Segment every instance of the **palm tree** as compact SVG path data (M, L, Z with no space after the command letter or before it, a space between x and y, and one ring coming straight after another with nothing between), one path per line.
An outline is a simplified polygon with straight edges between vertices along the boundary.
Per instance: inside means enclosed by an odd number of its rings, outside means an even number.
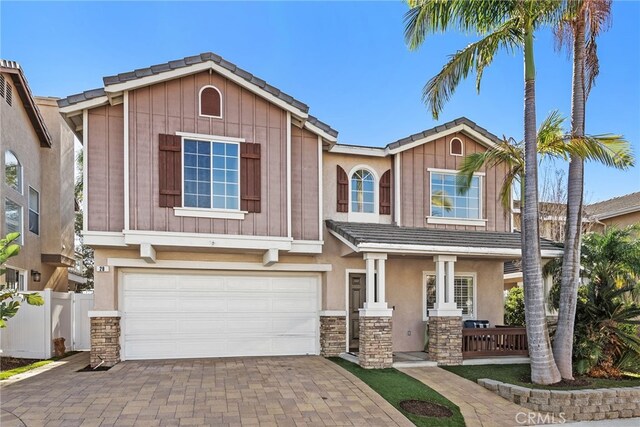
M607 29L610 21L611 0L571 0L565 17L559 23L555 30L558 47L565 45L573 51L572 124L572 135L578 139L585 134L585 107L588 94L599 72L596 39L600 32ZM558 318L558 326L553 345L554 356L562 378L573 379L572 357L573 341L579 280L584 182L584 171L583 158L578 155L571 155L568 173L567 208L562 277Z
M556 0L513 0L509 1L491 0L456 0L448 1L426 0L408 0L410 8L406 15L405 38L410 48L414 49L420 46L428 34L447 30L452 28L465 32L474 32L483 37L454 54L440 72L427 83L423 92L423 98L436 118L461 81L472 71L477 71L476 82L478 89L484 69L491 63L499 49L510 51L522 49L523 53L525 77L524 106L524 149L525 153L522 242L523 266L526 310L525 311L531 366L531 375L533 383L548 384L558 382L561 378L553 357L545 316L543 283L541 265L538 219L538 189L535 97L534 32L539 27L557 22L563 10L563 2Z

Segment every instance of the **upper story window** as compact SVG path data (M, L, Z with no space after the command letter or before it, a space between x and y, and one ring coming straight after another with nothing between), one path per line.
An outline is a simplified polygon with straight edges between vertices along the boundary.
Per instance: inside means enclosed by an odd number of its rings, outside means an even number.
M17 157L12 151L5 151L5 181L8 186L14 189L18 192L22 194L22 166Z
M375 213L375 179L372 173L365 169L359 169L351 174L351 212L358 213Z
M23 243L23 222L22 207L18 204L7 198L5 198L5 229L7 234L16 232L21 234L16 243L21 244Z
M207 117L220 118L222 117L222 96L220 91L214 86L205 86L200 90L199 99L199 115Z
M40 212L40 205L39 192L29 186L29 231L39 236L39 227L40 223L39 218Z
M477 220L481 219L481 176L477 175L472 178L471 185L469 189L465 192L461 186L457 183L457 174L454 172L431 171L431 217L470 220Z
M184 166L183 177L184 193L183 206L190 208L218 209L231 210L239 210L239 144L234 142L203 141L184 139Z
M460 139L456 137L457 138L452 138L450 141L450 154L454 156L463 156L464 154L464 150L463 143Z

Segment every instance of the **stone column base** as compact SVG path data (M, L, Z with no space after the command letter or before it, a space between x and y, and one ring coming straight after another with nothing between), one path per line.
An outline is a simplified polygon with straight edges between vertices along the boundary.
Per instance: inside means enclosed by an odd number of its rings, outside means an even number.
M361 315L359 319L359 354L358 354L360 366L366 369L380 369L392 367L393 362L392 341L392 317L388 316L380 317L366 317Z
M429 360L434 361L443 366L458 365L462 365L462 317L458 316L430 316L428 323L428 354Z
M91 342L90 361L91 367L101 366L110 367L120 362L120 317L91 317Z
M320 355L324 357L336 357L345 352L346 346L346 316L342 315L321 315L320 320L320 346L321 350Z

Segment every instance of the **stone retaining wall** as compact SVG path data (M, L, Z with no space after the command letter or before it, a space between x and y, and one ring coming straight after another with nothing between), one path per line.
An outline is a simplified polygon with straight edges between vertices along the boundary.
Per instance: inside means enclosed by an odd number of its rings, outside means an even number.
M320 316L320 339L321 355L325 357L336 357L345 352L346 344L346 316Z
M120 362L120 317L91 317L91 342L90 361L91 367L95 367L99 365L103 362L101 366L110 367Z
M640 387L608 388L577 390L552 390L532 389L488 379L478 379L479 384L512 402L520 405L528 409L542 413L552 413L567 420L585 421L623 418L640 417Z

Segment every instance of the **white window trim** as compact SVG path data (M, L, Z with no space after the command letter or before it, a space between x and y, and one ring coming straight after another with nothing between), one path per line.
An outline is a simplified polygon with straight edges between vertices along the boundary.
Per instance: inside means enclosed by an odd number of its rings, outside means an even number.
M6 228L6 201L8 200L15 204L19 207L20 211L20 229L19 231L20 235L16 242L18 245L23 246L24 244L24 208L21 204L16 202L12 199L8 197L5 197L2 203L4 204L3 209L4 207L4 216L3 221Z
M464 143L459 137L454 137L449 140L449 154L453 156L457 156L460 157L464 156L464 151L465 153L464 146L465 148ZM461 147L461 154L456 154L452 152L452 143L455 139L456 140L460 141Z
M29 276L28 271L23 269L19 268L6 264L5 263L5 268L14 270L24 277L23 282L24 280L24 289L20 290L22 292L28 291L29 289L29 280L28 282Z
M223 106L223 99L221 91L215 86L213 85L205 85L199 90L198 97L198 108L199 116L203 117L214 118L218 118L218 119L222 118ZM219 116L215 116L202 114L201 103L201 95L203 91L208 88L212 88L215 89L218 93L220 97L220 114Z
M6 166L7 168L6 161L7 161L6 156L7 153L11 153L15 159L16 159L19 171L18 184L19 184L17 189L7 183L7 186L18 193L22 195L24 194L24 173L23 166L17 155L13 150L7 149L4 155L4 173L5 185L6 183Z
M348 174L348 221L359 222L379 222L379 177L376 171L368 165L360 164L353 167ZM371 173L374 178L374 213L354 212L352 210L352 175L359 170L365 170Z
M463 320L467 320L474 319L474 317L477 317L477 303L478 299L477 288L477 272L454 272L454 278L459 276L462 277L472 277L473 283L473 315L462 315ZM422 307L423 321L428 321L429 319L426 300L427 294L427 277L436 275L435 271L423 271L422 302Z
M432 215L432 205L431 194L433 173L448 174L458 175L459 171L447 169L428 168L429 176L429 214L426 219L428 224L447 224L456 225L479 226L486 226L488 219L483 218L484 204L484 176L487 175L483 172L476 172L472 175L479 178L479 210L480 218L475 219L467 218L453 218L437 217Z
M181 167L181 207L174 207L174 215L180 217L198 217L209 218L232 219L238 219L242 220L248 212L240 210L241 202L240 143L239 138L234 138L210 136L206 136L195 134L183 134L178 132L177 135L182 136L181 141L182 169ZM184 148L185 139L194 140L212 143L213 142L220 142L228 144L236 144L238 147L238 209L201 208L185 207L184 204L185 191L184 186L185 182L184 177L184 157L185 153ZM213 203L213 188L211 188L211 202ZM211 187L213 186L213 178L211 175ZM213 173L213 167L211 167L211 174Z
M38 201L37 211L33 210L37 215L37 219L38 225L37 230L38 228L38 233L36 233L30 230L30 215L28 215L29 225L29 231L33 234L37 236L40 236L40 223L41 225L40 216L41 205L40 200L40 192L38 191L34 188L30 186L29 185L29 190L34 190L33 191L37 194L37 203ZM27 209L29 213L32 211L31 206L31 202L30 198L31 194L31 191L29 191L29 193L27 197Z

